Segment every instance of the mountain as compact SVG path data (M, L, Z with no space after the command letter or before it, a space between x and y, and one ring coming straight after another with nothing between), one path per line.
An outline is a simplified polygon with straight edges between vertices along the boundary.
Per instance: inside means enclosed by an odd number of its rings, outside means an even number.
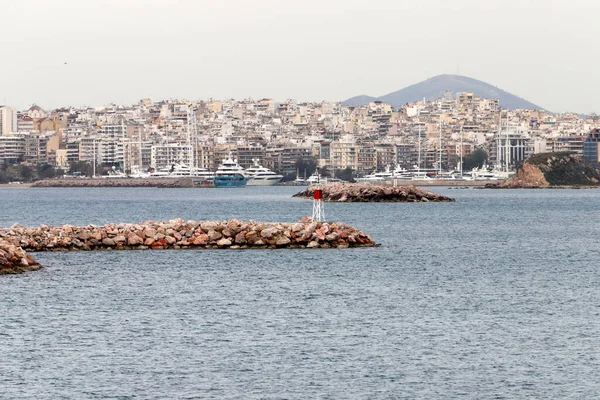
M379 100L378 98L366 95L359 95L346 100L342 102L345 105L354 106L361 105L365 105L371 102Z
M528 101L482 81L464 76L456 75L439 75L434 77L391 93L376 98L364 95L353 97L342 102L345 105L365 105L374 100L379 100L397 107L407 103L421 100L424 98L427 100L435 100L443 96L444 92L448 90L454 93L466 91L472 92L477 96L484 98L498 98L500 102L501 107L511 109L523 108L526 109L544 109Z

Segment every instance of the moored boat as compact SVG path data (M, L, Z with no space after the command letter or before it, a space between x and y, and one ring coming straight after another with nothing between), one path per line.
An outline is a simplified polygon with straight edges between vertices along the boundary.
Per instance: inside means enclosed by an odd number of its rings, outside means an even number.
M228 158L223 160L223 161L217 170L214 175L214 187L245 187L249 181L249 177L245 175L245 170L238 164L237 159L233 159L231 153L230 153Z
M276 184L280 182L284 175L279 175L267 168L259 164L259 160L253 158L254 166L246 169L245 174L249 179L247 185L250 186L271 186Z

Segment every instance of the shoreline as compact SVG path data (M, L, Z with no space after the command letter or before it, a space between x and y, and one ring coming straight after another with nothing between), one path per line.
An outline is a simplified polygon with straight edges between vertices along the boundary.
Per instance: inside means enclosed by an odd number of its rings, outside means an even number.
M130 187L183 188L207 188L207 186L197 184L193 178L100 178L90 179L54 179L40 180L32 183L14 184L0 184L0 187L32 187L37 188L41 187L45 188L50 187L90 187L99 188ZM425 180L411 181L397 180L398 186L452 186L483 187L490 184L496 184L500 181L494 180L470 181L436 180ZM394 181L377 181L375 182L363 182L368 184L394 186ZM311 185L304 185L290 184L284 183L273 185L277 187L308 187Z

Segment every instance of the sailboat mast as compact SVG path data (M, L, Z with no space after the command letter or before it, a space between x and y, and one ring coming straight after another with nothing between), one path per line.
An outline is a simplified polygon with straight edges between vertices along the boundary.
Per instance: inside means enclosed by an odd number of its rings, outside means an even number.
M463 154L464 148L463 141L463 137L462 124L460 127L460 168L461 178L463 174Z
M510 150L509 129L508 112L507 110L506 127L506 140L505 138L506 143L505 156L505 161L506 171L508 174L509 166Z
M420 122L417 118L417 120L418 128L417 126L418 132L418 157L417 168L418 172L420 172L421 164L421 129Z
M442 125L441 120L440 118L439 125L439 155L438 168L439 174L441 174L442 168Z
M191 137L191 131L190 126L191 128L190 113L190 107L189 104L186 110L187 128L187 143L189 147L188 148L188 156L189 164L192 168L195 166L194 159L194 152Z

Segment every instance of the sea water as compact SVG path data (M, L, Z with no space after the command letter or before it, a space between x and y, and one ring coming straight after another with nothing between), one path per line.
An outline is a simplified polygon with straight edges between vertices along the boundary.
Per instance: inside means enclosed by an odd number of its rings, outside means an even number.
M0 399L247 399L548 398L596 398L600 396L600 269L599 226L596 217L600 204L600 190L494 190L437 188L433 190L457 198L455 203L384 204L327 203L326 218L350 223L370 234L382 246L368 249L124 251L33 253L47 268L23 275L0 277ZM172 218L295 221L312 212L312 201L291 198L297 187L251 187L239 189L64 189L0 188L0 227L18 222L26 226L167 220Z

